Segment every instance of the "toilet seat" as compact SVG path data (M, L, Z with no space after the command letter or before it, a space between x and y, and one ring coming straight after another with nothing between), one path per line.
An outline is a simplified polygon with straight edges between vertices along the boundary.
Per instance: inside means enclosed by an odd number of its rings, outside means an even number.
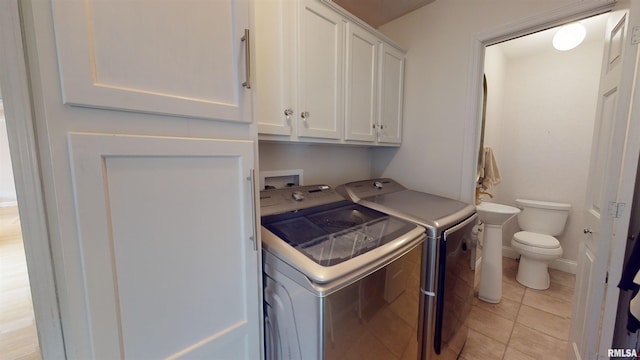
M539 248L546 249L555 249L560 248L560 243L555 237L548 235L536 233L525 231L521 231L514 234L513 241L514 241L523 245Z

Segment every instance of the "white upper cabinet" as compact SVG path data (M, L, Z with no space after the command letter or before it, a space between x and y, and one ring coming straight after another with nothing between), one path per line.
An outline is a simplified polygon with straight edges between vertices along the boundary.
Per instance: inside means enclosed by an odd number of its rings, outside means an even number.
M380 80L378 130L378 142L401 144L402 132L403 108L404 60L404 53L392 46L382 43L381 50Z
M302 137L311 137L335 139L340 139L343 115L342 109L343 103L343 64L344 30L345 22L341 16L327 7L313 0L303 1L300 17L299 34L300 38L299 45L299 104L298 135Z
M292 30L297 28L296 2L288 0L254 1L255 23L255 46L256 52L255 59L256 63L255 85L254 89L256 106L254 116L258 125L258 131L263 134L284 135L290 135L294 133L298 111L297 104L297 82L296 71L297 67L296 32Z
M249 27L248 18L249 10L247 1L222 0L210 1L192 0L170 1L139 0L135 1L54 0L54 20L64 103L72 105L240 122L250 122L249 59L249 39L241 41Z
M256 109L255 114L261 139L269 140L397 146L401 141L402 95L404 53L393 45L382 35L345 12L318 0L291 1L287 0L273 0L255 2L256 46Z
M376 141L378 94L377 90L378 76L378 51L381 41L372 34L356 24L349 23L347 27L346 80L345 87L346 91L345 104L345 116L347 120L345 124L345 140Z

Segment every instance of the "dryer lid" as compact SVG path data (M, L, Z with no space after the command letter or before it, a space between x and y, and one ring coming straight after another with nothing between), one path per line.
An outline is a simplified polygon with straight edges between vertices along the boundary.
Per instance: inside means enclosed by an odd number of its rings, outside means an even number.
M548 235L530 232L525 231L521 231L514 234L514 240L519 243L530 246L535 247L547 249L554 249L560 247L560 243L555 237Z

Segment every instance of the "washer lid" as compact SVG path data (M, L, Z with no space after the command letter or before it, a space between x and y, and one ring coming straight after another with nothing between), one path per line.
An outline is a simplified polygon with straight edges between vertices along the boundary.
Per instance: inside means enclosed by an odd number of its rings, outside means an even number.
M554 249L560 247L560 243L555 237L548 235L536 233L525 231L521 231L514 234L514 240L519 243L530 246L547 249Z

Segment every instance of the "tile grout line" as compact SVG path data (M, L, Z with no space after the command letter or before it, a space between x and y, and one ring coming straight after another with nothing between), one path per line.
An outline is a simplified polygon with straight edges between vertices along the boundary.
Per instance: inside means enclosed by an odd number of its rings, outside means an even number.
M524 298L525 292L526 294L527 289L525 288L519 302L518 309L516 312L516 316L515 316L511 331L508 338L502 358L504 360L506 356L509 345L514 332L522 305Z

